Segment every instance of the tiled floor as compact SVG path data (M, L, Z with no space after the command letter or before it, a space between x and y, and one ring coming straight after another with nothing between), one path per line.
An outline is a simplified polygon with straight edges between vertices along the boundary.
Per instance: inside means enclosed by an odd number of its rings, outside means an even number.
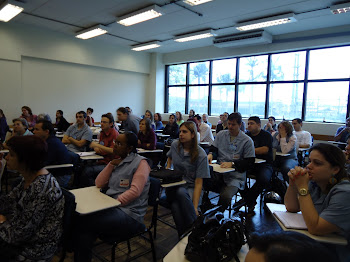
M157 261L162 261L164 257L173 247L177 243L178 239L176 230L158 221L157 232L157 237L155 241ZM270 213L262 208L261 213L260 212L260 208L258 203L255 210L255 215L247 218L247 227L249 232L263 232L271 230L274 231L281 231L281 229ZM132 252L129 254L126 243L119 244L117 248L116 261L125 261L128 257L130 255L132 256L140 252L149 247L149 243L140 237L131 241L131 248ZM106 244L102 244L94 248L94 252L108 261L110 261L111 251L111 246ZM150 252L149 254L135 260L141 262L152 261L152 256ZM152 214L152 209L150 208L147 213L145 220L146 225L149 225ZM169 213L169 210L159 206L158 215ZM70 262L74 261L73 254L68 253L65 261ZM173 223L172 216L170 214L164 218L171 223ZM95 256L92 261L101 261ZM56 262L59 260L57 255L53 261ZM227 210L224 216L228 216Z

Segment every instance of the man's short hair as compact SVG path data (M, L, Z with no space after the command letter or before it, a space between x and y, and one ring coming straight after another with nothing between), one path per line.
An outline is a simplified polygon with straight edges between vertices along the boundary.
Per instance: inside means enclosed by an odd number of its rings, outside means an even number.
M41 119L42 120L37 121L36 124L40 124L41 122L42 126L42 129L45 130L49 130L49 135L54 135L55 133L55 131L52 123L49 121Z
M120 107L116 110L118 111L124 114L130 115L129 114L129 112L126 107Z
M109 119L109 123L113 123L114 125L114 118L112 114L110 113L106 113L108 114L104 114L100 117L102 118L105 117Z
M257 116L253 116L249 117L248 121L253 121L257 123L257 124L261 124L261 121L259 117Z
M86 112L84 111L80 111L76 113L76 117L78 114L82 114L85 119L87 116Z
M42 113L38 115L37 118L39 120L46 120L51 122L52 121L50 116L49 115L45 113Z
M199 121L201 121L202 118L201 117L198 113L197 115L193 116Z
M93 109L89 107L88 109L87 107L87 111L90 111L92 114L94 110Z
M29 127L27 120L23 118L16 118L11 121L14 123L17 121L20 121L25 128L28 129Z
M299 118L295 118L291 121L297 121L300 125L302 122L303 121Z
M275 117L271 116L269 116L268 119L271 118L274 120L272 121L276 121Z
M232 121L235 120L238 125L239 123L239 126L242 122L242 117L240 113L238 112L234 112L236 113L231 113L228 117L228 121Z

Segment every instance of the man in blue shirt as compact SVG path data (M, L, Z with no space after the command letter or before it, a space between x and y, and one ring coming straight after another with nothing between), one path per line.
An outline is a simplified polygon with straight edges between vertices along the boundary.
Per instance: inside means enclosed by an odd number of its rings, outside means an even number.
M45 166L50 165L56 165L72 163L71 156L68 151L65 145L55 136L55 132L52 123L46 120L40 120L35 124L34 131L34 135L39 137L46 141L48 147L48 151L47 158L45 162ZM59 168L55 169L49 170L55 177L58 182L61 186L66 188L71 177L72 169L70 168Z
M224 173L222 175L222 181L220 193L220 198L218 204L222 206L222 210L226 209L231 203L232 197L237 193L239 189L243 190L245 186L246 176L246 171L253 166L255 159L255 154L254 145L252 139L245 134L240 130L242 123L242 119L241 114L237 112L229 115L228 120L228 130L221 131L216 137L210 149L210 152L208 156L209 164L216 156L218 163L223 168L235 168L235 171Z

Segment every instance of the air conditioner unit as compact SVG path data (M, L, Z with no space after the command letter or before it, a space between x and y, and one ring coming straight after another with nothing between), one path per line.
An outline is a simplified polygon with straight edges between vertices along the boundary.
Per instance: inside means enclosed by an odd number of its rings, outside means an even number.
M249 32L232 35L217 37L213 40L213 45L221 48L224 47L232 47L241 46L252 45L263 44L272 43L272 35L267 32L263 30L258 30L260 31Z

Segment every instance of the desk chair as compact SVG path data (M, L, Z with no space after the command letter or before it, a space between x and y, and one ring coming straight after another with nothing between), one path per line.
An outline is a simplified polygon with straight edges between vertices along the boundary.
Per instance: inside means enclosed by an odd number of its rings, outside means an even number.
M156 253L151 230L154 225L156 231L156 224L158 207L160 187L160 183L159 180L151 177L149 177L150 181L149 195L148 201L148 205L153 207L153 212L151 222L151 224L142 231L125 239L118 238L118 236L108 235L110 236L101 236L102 243L107 243L112 245L111 256L111 261L114 262L115 258L116 248L118 244L122 242L127 241L129 254L131 251L130 244L129 240L135 237L142 236L147 232L149 238L143 237L148 241L150 242L151 248L135 256L128 259L127 261L134 260L148 253L152 252L152 257L154 262L156 262ZM103 261L105 260L97 255L98 258Z
M66 252L72 252L73 250L73 233L75 214L76 205L75 198L74 194L63 188L61 188L62 190L63 195L65 199L64 209L63 224L63 232L61 240L62 252L61 258L60 258L59 262L63 262L66 256Z

